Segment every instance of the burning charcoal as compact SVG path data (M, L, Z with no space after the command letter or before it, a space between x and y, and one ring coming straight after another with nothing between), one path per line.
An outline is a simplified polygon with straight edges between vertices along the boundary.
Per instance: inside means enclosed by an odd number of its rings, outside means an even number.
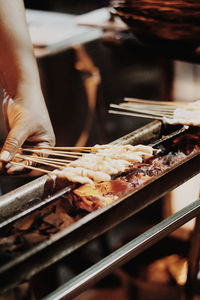
M72 224L73 222L74 224L74 219L70 216L67 214L63 213L62 212L60 216L63 222L60 227L60 229L62 229L66 228Z
M31 226L32 228L36 217L34 214L21 219L14 224L14 228L18 230L19 231L27 231L31 229Z
M28 249L48 239L49 237L66 228L83 217L90 212L114 202L127 195L138 187L147 182L153 177L157 176L166 170L170 170L170 168L185 159L187 153L194 151L198 151L200 135L188 136L184 135L182 139L174 139L165 144L164 151L158 153L153 157L142 162L133 164L132 168L112 177L111 181L107 182L103 182L93 185L79 185L74 188L73 191L63 196L32 213L28 216L24 217L0 231L0 264L5 263L20 255ZM167 270L167 277L159 261L158 264L151 267L149 271L149 278L153 280L159 280L159 278L164 272L164 281L168 281L168 274L171 278L175 271L171 268ZM154 271L158 272L158 279L155 279Z
M62 223L63 222L59 215L58 215L54 213L53 213L49 215L44 218L43 221L48 224L53 225L55 227L59 227Z
M13 236L8 237L0 238L0 249L7 249L12 246L13 246L15 242L15 237Z
M39 226L38 230L40 231L44 231L47 230L53 226L47 223L43 223Z
M49 230L51 231L53 227L54 229L55 227L49 224L45 223L41 224L41 225L38 229L39 231L42 235L49 236L50 233Z
M32 245L39 243L45 240L46 238L45 236L37 232L32 232L34 233L30 233L23 235L23 239L25 242L26 243L31 246Z
M56 208L57 200L56 203L52 203L45 207L41 210L41 214L43 217L48 215L52 213L55 213Z
M161 171L162 170L158 167L153 167L149 169L147 173L150 177L157 176L158 176L158 175Z
M52 234L57 233L60 229L60 227L56 227L50 226L52 227L47 228L45 232L45 235L48 236Z

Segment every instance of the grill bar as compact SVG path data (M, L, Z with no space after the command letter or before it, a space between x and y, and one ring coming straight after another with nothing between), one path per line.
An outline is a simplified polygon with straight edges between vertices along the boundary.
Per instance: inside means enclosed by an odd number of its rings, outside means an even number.
M64 298L66 300L76 296L82 292L96 283L96 282L110 273L115 269L119 267L125 263L153 245L164 237L178 228L182 225L200 214L200 199L195 201L178 212L161 222L156 225L128 243L88 269L77 276L56 290L48 296L43 299L46 300L60 300Z
M124 220L140 211L152 203L190 178L199 173L200 157L199 154L179 166L136 191L131 195L124 197L119 201L89 214L68 228L54 235L48 240L32 248L27 252L18 257L13 261L0 268L0 291L4 292L4 291L15 286L20 282L31 277L46 267L52 264L98 236L120 223Z
M16 219L18 218L17 215L22 213L22 210L25 213L30 207L34 208L39 203L44 201L44 198L53 193L56 185L56 178L53 174L45 175L10 192L0 197L0 228L6 224L6 220L9 224L11 218ZM134 144L147 142L155 139L159 137L161 130L163 124L159 121L154 121L139 129L122 137L111 143L112 144Z
M47 192L52 191L53 187L53 183L49 175L45 175L39 178L38 178L33 181L28 183L21 187L2 196L1 195L0 208L0 222L2 222L6 219L10 218L19 211L24 210L23 208L29 206L33 205L34 202L40 199L42 199Z
M47 205L51 202L69 192L70 192L73 187L73 185L66 187L58 191L52 195L51 196L47 196L44 200L40 201L37 204L37 201L34 201L34 205L30 206L30 205L23 211L17 211L13 217L11 217L0 223L0 229L15 221L24 216L31 213L33 211L37 209L41 208L46 205Z
M153 177L148 182L137 188L132 192L110 205L100 209L87 215L68 227L51 236L46 240L23 253L6 264L0 267L0 291L3 292L15 286L24 280L30 279L32 276L39 272L93 239L140 211L195 175L199 173L200 157L199 153L191 153L185 159L161 174ZM0 222L5 222L11 218L16 217L21 211L26 213L30 209L34 209L37 205L42 206L44 200L48 202L47 195L51 195L53 201L57 189L56 180L47 174L18 189L1 197L0 206ZM180 127L166 128L163 129L161 122L155 121L127 135L112 143L123 144L149 143L159 139L162 134L164 134L164 140L174 132L180 134L179 130L186 130Z

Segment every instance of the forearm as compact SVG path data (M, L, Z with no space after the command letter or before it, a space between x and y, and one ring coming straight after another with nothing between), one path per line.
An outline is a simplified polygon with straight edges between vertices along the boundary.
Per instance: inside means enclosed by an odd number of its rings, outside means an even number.
M20 91L22 89L27 86L34 88L38 88L40 86L38 73L37 66L33 52L32 45L28 31L25 17L23 1L21 0L0 0L0 83L10 96L14 98Z

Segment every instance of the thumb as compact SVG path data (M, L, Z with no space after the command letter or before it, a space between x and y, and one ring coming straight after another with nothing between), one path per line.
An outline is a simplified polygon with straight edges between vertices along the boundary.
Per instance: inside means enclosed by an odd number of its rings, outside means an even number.
M10 131L7 137L0 154L0 160L7 162L8 161L12 159L16 153L19 147L23 144L27 137L27 131L24 125L23 127L22 124L16 124Z
M2 105L2 109L3 113L4 121L6 125L6 128L9 129L8 113L8 110L9 106L13 104L14 103L13 99L12 99L7 96L3 99Z

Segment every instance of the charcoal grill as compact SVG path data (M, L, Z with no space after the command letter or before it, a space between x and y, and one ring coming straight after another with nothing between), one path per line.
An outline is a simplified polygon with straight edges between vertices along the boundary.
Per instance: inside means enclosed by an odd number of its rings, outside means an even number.
M124 220L140 211L195 175L199 173L200 169L200 158L199 153L191 153L183 160L158 176L152 177L152 179L129 194L121 198L114 203L88 214L65 229L56 233L46 240L33 247L7 263L0 267L0 291L3 292L18 285L19 283L29 279L34 275L75 250L118 224ZM61 299L65 296L69 299L73 297L119 266L157 242L159 240L185 223L189 220L200 215L200 200L197 200L177 213L157 225L104 259L49 295L46 299ZM67 194L75 185L63 186L58 186L55 176L47 174L1 197L0 206L0 225L1 231L15 221L37 209L47 205L60 197L67 197ZM187 127L173 126L166 126L159 121L155 121L113 142L113 144L135 144L140 143L156 145L160 143L165 143L171 138L182 134L187 131ZM192 247L193 255L192 253L191 266L189 280L194 280L197 270L200 240L197 229ZM196 226L198 227L200 218L197 218Z

